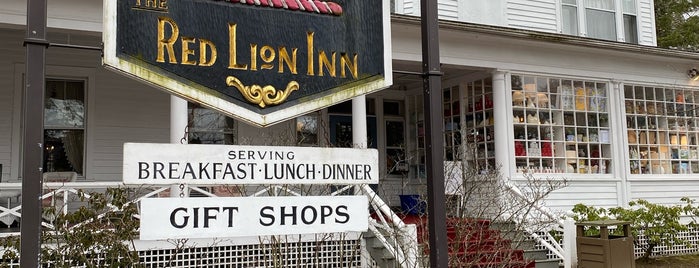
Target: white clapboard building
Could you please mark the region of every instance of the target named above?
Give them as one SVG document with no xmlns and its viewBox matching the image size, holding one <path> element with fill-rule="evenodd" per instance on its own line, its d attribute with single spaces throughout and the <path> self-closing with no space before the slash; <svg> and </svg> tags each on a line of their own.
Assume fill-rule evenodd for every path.
<svg viewBox="0 0 699 268">
<path fill-rule="evenodd" d="M 439 46 L 443 75 L 443 108 L 433 111 L 444 115 L 444 155 L 449 164 L 465 162 L 486 172 L 498 168 L 503 178 L 516 182 L 526 181 L 526 174 L 567 180 L 567 186 L 550 194 L 544 205 L 553 213 L 569 211 L 577 203 L 598 206 L 622 206 L 632 199 L 645 199 L 658 204 L 675 204 L 683 197 L 699 198 L 699 88 L 688 72 L 699 67 L 699 53 L 657 48 L 653 0 L 439 0 L 440 31 Z M 122 183 L 123 143 L 168 143 L 186 138 L 192 143 L 352 147 L 352 101 L 341 103 L 263 129 L 224 116 L 190 102 L 185 109 L 171 108 L 171 96 L 160 90 L 103 68 L 99 50 L 49 46 L 46 53 L 45 132 L 44 171 L 57 176 L 67 171 L 76 188 Z M 366 96 L 368 147 L 378 149 L 381 179 L 375 188 L 383 206 L 400 207 L 399 195 L 423 193 L 428 179 L 425 173 L 425 136 L 422 78 L 414 73 L 421 72 L 420 0 L 396 0 L 391 2 L 391 37 L 393 86 Z M 26 0 L 6 1 L 0 7 L 0 190 L 9 200 L 0 202 L 10 208 L 17 206 L 21 179 L 23 98 L 25 63 Z M 89 47 L 101 47 L 103 24 L 102 0 L 48 1 L 48 42 Z M 252 256 L 245 247 L 211 249 L 217 254 L 227 250 Z M 171 117 L 182 119 L 186 112 L 186 127 L 171 127 Z M 10 226 L 21 220 L 21 216 L 5 212 Z M 349 245 L 338 243 L 322 250 L 333 252 Z M 143 242 L 142 248 L 160 247 L 155 242 Z M 260 247 L 258 239 L 248 239 L 248 244 Z M 311 248 L 313 242 L 295 242 Z M 230 245 L 246 244 L 235 240 Z"/>
</svg>

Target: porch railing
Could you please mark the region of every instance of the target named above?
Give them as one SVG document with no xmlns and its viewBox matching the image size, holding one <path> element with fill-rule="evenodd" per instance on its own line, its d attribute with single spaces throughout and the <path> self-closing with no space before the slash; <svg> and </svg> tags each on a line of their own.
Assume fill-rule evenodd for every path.
<svg viewBox="0 0 699 268">
<path fill-rule="evenodd" d="M 417 267 L 417 237 L 413 229 L 406 225 L 376 193 L 367 185 L 359 185 L 357 186 L 345 186 L 331 192 L 330 195 L 350 194 L 363 195 L 367 197 L 376 217 L 368 219 L 370 223 L 369 231 L 385 245 L 386 251 L 390 253 L 402 267 Z M 81 193 L 85 198 L 89 198 L 91 192 L 103 191 L 109 188 L 134 188 L 139 190 L 130 203 L 138 204 L 145 198 L 150 198 L 160 195 L 169 190 L 171 186 L 127 186 L 120 182 L 45 182 L 44 187 L 44 194 L 40 197 L 45 205 L 49 204 L 56 207 L 56 212 L 64 215 L 81 204 L 76 201 Z M 10 227 L 13 221 L 21 221 L 21 183 L 0 183 L 0 229 L 3 223 Z M 249 194 L 248 196 L 281 195 L 301 196 L 305 194 L 283 186 L 272 185 L 263 187 Z M 221 196 L 206 188 L 188 184 L 184 189 L 189 191 L 190 195 L 208 196 L 212 197 Z M 8 232 L 0 232 L 0 237 L 15 235 L 19 235 L 19 229 L 8 229 Z M 49 230 L 56 228 L 48 218 L 42 225 Z M 109 209 L 116 212 L 121 209 L 110 204 Z"/>
</svg>

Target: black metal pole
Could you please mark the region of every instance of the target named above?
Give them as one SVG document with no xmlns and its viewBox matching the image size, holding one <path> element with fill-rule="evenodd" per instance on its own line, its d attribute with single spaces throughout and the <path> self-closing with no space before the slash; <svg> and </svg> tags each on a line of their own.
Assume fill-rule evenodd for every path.
<svg viewBox="0 0 699 268">
<path fill-rule="evenodd" d="M 421 0 L 421 16 L 423 67 L 424 77 L 423 81 L 424 89 L 424 103 L 426 132 L 430 134 L 426 140 L 426 170 L 428 177 L 427 188 L 428 214 L 429 228 L 430 266 L 444 268 L 448 267 L 448 252 L 446 226 L 445 191 L 443 144 L 444 140 L 442 129 L 443 124 L 441 79 L 442 74 L 440 69 L 437 0 Z"/>
<path fill-rule="evenodd" d="M 40 199 L 42 187 L 43 137 L 43 119 L 45 80 L 45 52 L 48 45 L 46 38 L 47 4 L 45 0 L 27 0 L 27 29 L 25 42 L 26 54 L 25 91 L 23 106 L 24 110 L 23 157 L 22 162 L 22 214 L 20 230 L 21 234 L 20 241 L 20 267 L 40 267 L 41 211 L 42 209 Z"/>
</svg>

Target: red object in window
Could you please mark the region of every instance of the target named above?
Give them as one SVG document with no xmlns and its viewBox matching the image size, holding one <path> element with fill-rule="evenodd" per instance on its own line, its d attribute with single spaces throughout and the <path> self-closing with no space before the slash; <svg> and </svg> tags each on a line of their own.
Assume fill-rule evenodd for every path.
<svg viewBox="0 0 699 268">
<path fill-rule="evenodd" d="M 551 156 L 553 155 L 551 143 L 549 142 L 542 142 L 541 155 L 544 156 Z"/>
<path fill-rule="evenodd" d="M 523 142 L 519 141 L 515 141 L 515 156 L 526 156 L 526 150 L 525 150 Z"/>
</svg>

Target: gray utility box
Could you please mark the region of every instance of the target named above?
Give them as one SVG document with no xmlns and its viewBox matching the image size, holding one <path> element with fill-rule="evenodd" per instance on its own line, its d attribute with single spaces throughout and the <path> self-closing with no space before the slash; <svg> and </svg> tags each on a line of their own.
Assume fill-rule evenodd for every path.
<svg viewBox="0 0 699 268">
<path fill-rule="evenodd" d="M 630 232 L 630 222 L 614 220 L 601 220 L 599 221 L 589 221 L 576 223 L 577 235 L 576 241 L 578 262 L 578 268 L 635 268 L 635 262 L 633 238 Z M 585 227 L 600 227 L 600 234 L 596 236 L 585 236 Z M 610 226 L 616 226 L 623 231 L 623 235 L 610 235 Z"/>
</svg>

